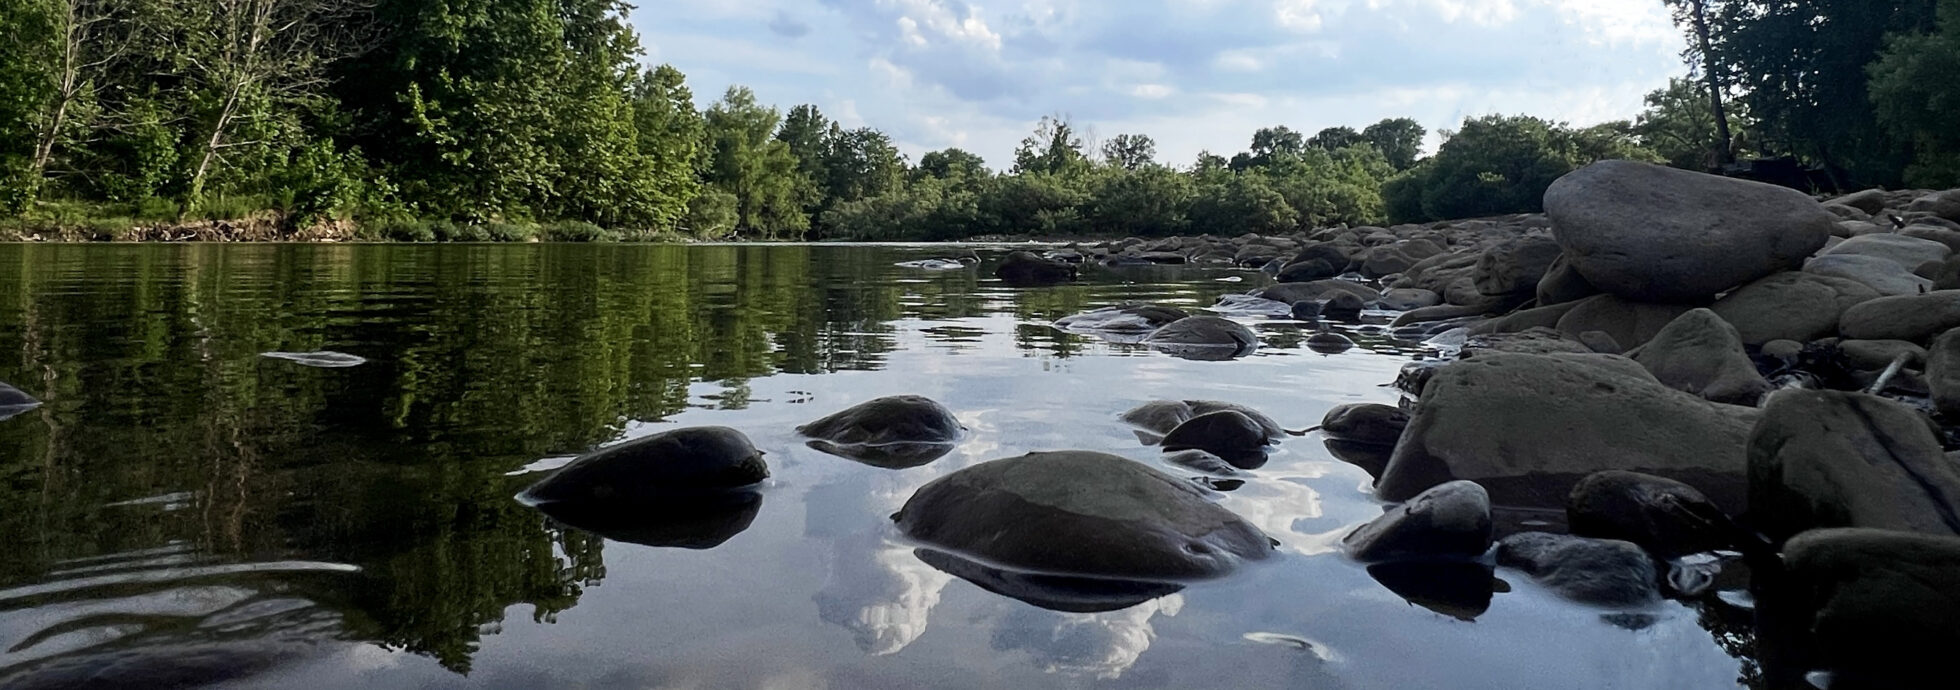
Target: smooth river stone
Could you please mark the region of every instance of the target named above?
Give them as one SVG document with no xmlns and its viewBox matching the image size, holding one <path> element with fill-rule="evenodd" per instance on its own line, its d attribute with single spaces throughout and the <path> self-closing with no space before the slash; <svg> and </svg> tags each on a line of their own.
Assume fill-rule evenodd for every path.
<svg viewBox="0 0 1960 690">
<path fill-rule="evenodd" d="M 522 492 L 520 499 L 531 504 L 571 501 L 624 501 L 738 489 L 756 484 L 770 476 L 761 454 L 741 432 L 727 427 L 708 426 L 683 428 L 655 434 L 605 448 L 583 455 Z"/>
</svg>

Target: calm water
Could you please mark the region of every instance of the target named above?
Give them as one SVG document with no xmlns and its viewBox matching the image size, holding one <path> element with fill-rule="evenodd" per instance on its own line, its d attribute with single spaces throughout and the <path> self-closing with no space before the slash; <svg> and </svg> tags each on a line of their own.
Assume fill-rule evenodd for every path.
<svg viewBox="0 0 1960 690">
<path fill-rule="evenodd" d="M 1250 404 L 1297 428 L 1339 403 L 1395 400 L 1387 383 L 1407 357 L 1387 347 L 1328 356 L 1305 351 L 1291 322 L 1255 323 L 1267 346 L 1238 362 L 1196 362 L 1055 331 L 1045 323 L 1086 308 L 1142 299 L 1197 307 L 1258 284 L 1255 272 L 1169 267 L 1094 271 L 1067 288 L 1011 289 L 972 269 L 939 273 L 897 268 L 893 262 L 948 255 L 944 246 L 0 246 L 0 378 L 49 402 L 0 426 L 0 687 L 62 684 L 95 672 L 152 687 L 218 678 L 236 687 L 541 687 L 806 688 L 958 687 L 1731 688 L 1746 671 L 1722 625 L 1679 603 L 1662 605 L 1638 631 L 1605 622 L 1601 611 L 1560 603 L 1513 572 L 1485 611 L 1413 605 L 1333 550 L 1343 531 L 1380 513 L 1363 470 L 1336 460 L 1313 436 L 1288 440 L 1269 465 L 1221 501 L 1283 543 L 1280 558 L 1122 611 L 1092 614 L 1053 612 L 992 593 L 919 561 L 887 519 L 918 486 L 965 465 L 1036 450 L 1087 448 L 1158 462 L 1114 416 L 1150 398 L 1210 398 Z M 774 475 L 748 528 L 706 551 L 620 543 L 557 525 L 511 499 L 517 490 L 569 456 L 620 439 L 705 423 L 740 428 L 765 450 Z M 881 470 L 803 448 L 793 426 L 874 396 L 922 393 L 948 405 L 973 432 L 954 453 L 920 469 Z M 370 358 L 355 369 L 312 369 L 259 355 L 322 348 Z"/>
</svg>

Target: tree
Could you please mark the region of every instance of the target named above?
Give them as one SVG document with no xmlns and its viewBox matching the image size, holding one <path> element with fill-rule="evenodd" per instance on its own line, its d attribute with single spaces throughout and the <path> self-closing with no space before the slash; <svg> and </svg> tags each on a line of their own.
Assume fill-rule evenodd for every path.
<svg viewBox="0 0 1960 690">
<path fill-rule="evenodd" d="M 917 167 L 913 172 L 914 180 L 929 178 L 947 181 L 955 185 L 962 185 L 982 181 L 991 176 L 982 158 L 975 154 L 956 148 L 950 148 L 945 150 L 930 152 L 922 156 Z"/>
<path fill-rule="evenodd" d="M 1578 167 L 1569 148 L 1569 134 L 1562 125 L 1530 116 L 1491 116 L 1466 120 L 1461 128 L 1442 144 L 1422 180 L 1422 210 L 1426 217 L 1442 219 L 1489 216 L 1507 213 L 1543 211 L 1542 196 L 1553 181 Z"/>
<path fill-rule="evenodd" d="M 645 155 L 648 167 L 646 174 L 653 196 L 647 220 L 652 227 L 666 230 L 676 227 L 688 213 L 690 203 L 701 190 L 695 171 L 703 150 L 704 122 L 694 108 L 691 91 L 686 87 L 684 75 L 668 64 L 655 69 L 642 72 L 632 89 L 633 114 L 638 153 Z"/>
<path fill-rule="evenodd" d="M 737 198 L 737 230 L 766 238 L 799 236 L 810 227 L 799 193 L 806 182 L 798 168 L 798 161 L 785 142 L 773 138 L 781 117 L 775 109 L 760 106 L 749 88 L 729 87 L 723 98 L 708 109 L 705 123 L 711 158 L 703 179 Z"/>
<path fill-rule="evenodd" d="M 1135 170 L 1155 165 L 1156 145 L 1153 139 L 1146 135 L 1119 134 L 1103 144 L 1101 152 L 1103 160 L 1106 164 L 1128 170 Z"/>
<path fill-rule="evenodd" d="M 1413 166 L 1420 155 L 1422 143 L 1427 132 L 1419 123 L 1409 118 L 1389 118 L 1362 129 L 1361 137 L 1376 148 L 1396 170 L 1406 170 Z"/>
<path fill-rule="evenodd" d="M 1067 119 L 1059 116 L 1044 116 L 1033 134 L 1023 140 L 1016 151 L 1016 159 L 1012 171 L 1016 175 L 1034 173 L 1068 176 L 1078 175 L 1088 170 L 1089 163 L 1084 151 L 1084 142 Z"/>
<path fill-rule="evenodd" d="M 1683 169 L 1707 171 L 1719 168 L 1723 159 L 1719 150 L 1724 146 L 1737 147 L 1753 140 L 1745 109 L 1735 111 L 1730 119 L 1736 126 L 1725 140 L 1704 88 L 1689 79 L 1671 79 L 1668 87 L 1647 94 L 1645 98 L 1646 109 L 1634 120 L 1633 131 L 1641 145 L 1662 157 L 1672 166 Z"/>
<path fill-rule="evenodd" d="M 1092 185 L 1089 196 L 1087 218 L 1090 229 L 1095 232 L 1155 236 L 1174 235 L 1184 230 L 1188 211 L 1194 192 L 1190 178 L 1163 166 L 1146 165 L 1135 168 L 1115 168 L 1100 173 Z"/>
<path fill-rule="evenodd" d="M 1307 146 L 1328 151 L 1332 151 L 1353 146 L 1364 141 L 1362 134 L 1350 127 L 1341 126 L 1325 128 L 1306 141 Z"/>
<path fill-rule="evenodd" d="M 886 134 L 870 128 L 833 131 L 827 139 L 822 165 L 826 173 L 823 204 L 826 208 L 835 203 L 854 201 L 885 194 L 899 187 L 905 179 L 906 160 Z"/>
<path fill-rule="evenodd" d="M 1960 0 L 1940 0 L 1938 30 L 1927 34 L 1900 34 L 1889 39 L 1879 59 L 1869 66 L 1870 81 L 1869 90 L 1879 124 L 1891 138 L 1911 144 L 1914 159 L 1904 172 L 1904 180 L 1908 185 L 1939 188 L 1960 187 L 1960 106 Z"/>
<path fill-rule="evenodd" d="M 805 209 L 814 215 L 820 213 L 825 204 L 825 189 L 828 185 L 829 174 L 825 167 L 832 139 L 838 135 L 839 126 L 821 113 L 816 106 L 806 104 L 791 108 L 776 135 L 776 139 L 785 143 L 797 160 L 797 168 L 804 180 L 798 191 L 804 201 Z"/>
<path fill-rule="evenodd" d="M 1191 231 L 1234 235 L 1244 233 L 1273 233 L 1294 229 L 1297 215 L 1280 194 L 1272 189 L 1260 175 L 1240 173 L 1220 176 L 1201 185 L 1196 191 L 1189 215 Z"/>
<path fill-rule="evenodd" d="M 1672 11 L 1675 22 L 1687 30 L 1690 39 L 1682 55 L 1692 73 L 1699 71 L 1704 79 L 1710 115 L 1714 125 L 1714 140 L 1712 150 L 1715 155 L 1714 166 L 1719 167 L 1733 163 L 1733 138 L 1724 97 L 1728 81 L 1721 63 L 1714 59 L 1716 38 L 1709 5 L 1725 0 L 1663 0 Z"/>
<path fill-rule="evenodd" d="M 1280 158 L 1299 156 L 1306 148 L 1306 143 L 1301 134 L 1284 126 L 1257 129 L 1252 139 L 1249 151 L 1235 155 L 1230 162 L 1230 168 L 1236 172 L 1265 166 Z"/>
</svg>

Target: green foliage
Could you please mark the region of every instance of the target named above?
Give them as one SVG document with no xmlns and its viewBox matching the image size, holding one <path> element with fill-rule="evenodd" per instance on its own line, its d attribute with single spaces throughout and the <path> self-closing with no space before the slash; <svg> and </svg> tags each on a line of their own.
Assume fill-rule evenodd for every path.
<svg viewBox="0 0 1960 690">
<path fill-rule="evenodd" d="M 1245 173 L 1233 174 L 1229 172 L 1207 178 L 1200 184 L 1190 212 L 1191 229 L 1195 232 L 1235 235 L 1245 233 L 1275 233 L 1294 229 L 1298 215 L 1280 194 L 1269 186 L 1262 175 Z"/>
<path fill-rule="evenodd" d="M 1960 0 L 1939 0 L 1937 31 L 1925 34 L 1899 34 L 1889 39 L 1880 58 L 1869 66 L 1870 98 L 1876 110 L 1876 117 L 1884 132 L 1895 140 L 1910 145 L 1914 160 L 1903 172 L 1906 185 L 1941 188 L 1960 187 L 1960 115 L 1960 44 Z"/>
<path fill-rule="evenodd" d="M 594 242 L 617 241 L 618 234 L 606 230 L 595 224 L 579 221 L 561 221 L 544 225 L 540 228 L 537 236 L 547 242 Z"/>
<path fill-rule="evenodd" d="M 1322 130 L 1306 141 L 1306 146 L 1327 151 L 1333 151 L 1354 146 L 1365 141 L 1361 133 L 1350 127 L 1340 126 L 1327 128 Z"/>
<path fill-rule="evenodd" d="M 706 126 L 709 161 L 703 176 L 704 181 L 735 197 L 736 230 L 763 238 L 799 237 L 809 228 L 809 218 L 803 206 L 809 179 L 801 172 L 798 159 L 785 142 L 774 138 L 780 119 L 777 110 L 757 104 L 754 93 L 744 87 L 733 87 L 707 111 Z M 693 220 L 721 220 L 696 215 Z"/>
<path fill-rule="evenodd" d="M 1383 183 L 1380 192 L 1383 199 L 1386 218 L 1391 223 L 1417 223 L 1435 220 L 1424 211 L 1423 204 L 1424 186 L 1429 178 L 1430 172 L 1426 161 L 1392 177 Z"/>
<path fill-rule="evenodd" d="M 1153 139 L 1146 135 L 1119 134 L 1103 144 L 1101 151 L 1103 162 L 1108 165 L 1129 170 L 1138 170 L 1155 165 L 1156 145 Z"/>
<path fill-rule="evenodd" d="M 1711 102 L 1704 85 L 1690 80 L 1677 78 L 1670 80 L 1669 85 L 1645 95 L 1646 108 L 1634 122 L 1632 132 L 1642 146 L 1664 159 L 1672 167 L 1704 171 L 1719 168 L 1721 142 Z M 1728 109 L 1734 147 L 1743 151 L 1751 148 L 1755 137 L 1744 105 L 1731 103 Z"/>
<path fill-rule="evenodd" d="M 1420 154 L 1423 141 L 1428 131 L 1414 120 L 1407 118 L 1391 118 L 1382 120 L 1363 129 L 1360 136 L 1383 155 L 1386 161 L 1396 170 L 1407 170 L 1414 166 Z"/>
<path fill-rule="evenodd" d="M 733 194 L 712 185 L 704 188 L 690 202 L 683 229 L 693 236 L 705 238 L 720 238 L 734 233 L 741 218 L 739 211 L 740 200 Z"/>
<path fill-rule="evenodd" d="M 1115 168 L 1099 173 L 1091 183 L 1086 221 L 1090 231 L 1107 234 L 1158 236 L 1179 234 L 1185 230 L 1195 188 L 1190 178 L 1163 166 L 1143 165 L 1136 168 Z"/>
<path fill-rule="evenodd" d="M 1409 219 L 1408 185 L 1421 187 L 1421 216 L 1435 220 L 1542 211 L 1542 195 L 1555 179 L 1585 164 L 1611 158 L 1658 161 L 1660 157 L 1636 145 L 1631 126 L 1621 121 L 1579 130 L 1532 116 L 1490 116 L 1466 120 L 1461 129 L 1449 137 L 1418 176 L 1401 178 L 1393 192 L 1396 219 Z"/>
<path fill-rule="evenodd" d="M 1032 174 L 1071 177 L 1086 173 L 1091 165 L 1084 151 L 1085 144 L 1071 122 L 1060 116 L 1044 116 L 1033 134 L 1023 140 L 1015 152 L 1014 175 Z"/>
</svg>

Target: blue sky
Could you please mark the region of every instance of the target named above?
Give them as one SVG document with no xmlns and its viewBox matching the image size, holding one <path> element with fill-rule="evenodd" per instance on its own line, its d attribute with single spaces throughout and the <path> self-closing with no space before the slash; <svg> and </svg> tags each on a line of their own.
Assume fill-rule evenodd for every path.
<svg viewBox="0 0 1960 690">
<path fill-rule="evenodd" d="M 1525 113 L 1582 124 L 1631 117 L 1641 109 L 1641 96 L 1685 72 L 1678 56 L 1683 41 L 1658 0 L 643 0 L 631 15 L 652 64 L 671 63 L 686 73 L 699 103 L 705 107 L 731 85 L 744 84 L 781 109 L 808 102 L 848 126 L 873 126 L 890 134 L 913 160 L 926 151 L 955 146 L 980 154 L 995 168 L 1005 167 L 1016 144 L 1044 114 L 1065 114 L 1093 140 L 1128 133 L 1147 133 L 1159 143 L 1159 160 L 1184 167 L 1203 149 L 1227 155 L 1244 149 L 1259 126 L 1286 125 L 1310 134 L 1330 125 L 1364 126 L 1386 117 L 1411 116 L 1430 129 L 1453 128 L 1466 116 Z"/>
</svg>

